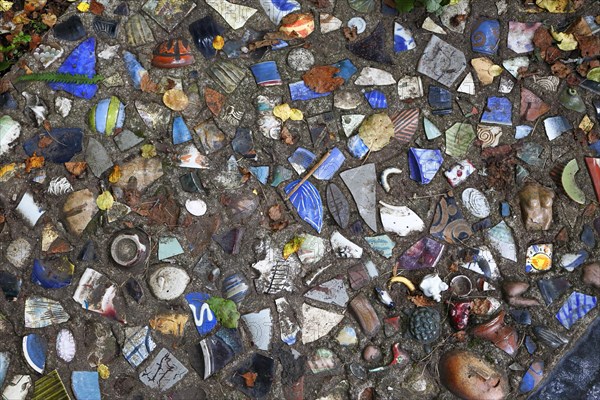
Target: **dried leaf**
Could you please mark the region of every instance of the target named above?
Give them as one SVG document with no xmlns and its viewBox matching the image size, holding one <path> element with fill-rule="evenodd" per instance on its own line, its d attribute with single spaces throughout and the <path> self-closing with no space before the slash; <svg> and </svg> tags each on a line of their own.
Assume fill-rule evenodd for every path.
<svg viewBox="0 0 600 400">
<path fill-rule="evenodd" d="M 50 136 L 42 136 L 38 142 L 38 147 L 40 148 L 44 148 L 48 146 L 54 142 Z"/>
<path fill-rule="evenodd" d="M 437 303 L 436 302 L 422 295 L 418 295 L 410 296 L 409 294 L 408 298 L 410 301 L 418 307 L 424 307 L 433 306 Z"/>
<path fill-rule="evenodd" d="M 104 11 L 105 8 L 103 4 L 95 0 L 92 0 L 90 4 L 90 6 L 89 10 L 92 14 L 97 15 L 101 15 Z"/>
<path fill-rule="evenodd" d="M 68 162 L 64 163 L 65 167 L 67 170 L 69 172 L 75 176 L 80 176 L 85 170 L 87 166 L 87 162 Z"/>
<path fill-rule="evenodd" d="M 34 169 L 42 168 L 44 165 L 44 157 L 42 156 L 37 156 L 35 152 L 34 153 L 31 157 L 27 158 L 25 162 L 26 166 L 25 170 L 28 174 L 32 169 Z"/>
<path fill-rule="evenodd" d="M 151 158 L 156 156 L 157 155 L 156 148 L 154 145 L 150 144 L 146 144 L 141 147 L 141 156 L 144 158 Z"/>
<path fill-rule="evenodd" d="M 305 239 L 302 237 L 296 236 L 289 241 L 284 245 L 283 252 L 283 258 L 287 260 L 288 257 L 298 251 L 302 245 Z"/>
<path fill-rule="evenodd" d="M 334 75 L 340 71 L 339 68 L 328 65 L 318 66 L 314 67 L 303 75 L 302 78 L 306 85 L 312 90 L 317 93 L 327 93 L 335 90 L 344 84 L 344 79 L 340 77 L 334 77 Z"/>
<path fill-rule="evenodd" d="M 294 138 L 293 136 L 287 128 L 288 127 L 283 127 L 281 130 L 280 137 L 282 142 L 287 145 L 291 145 L 294 144 Z"/>
<path fill-rule="evenodd" d="M 156 93 L 158 89 L 158 85 L 151 80 L 151 79 L 148 73 L 142 75 L 140 82 L 140 88 L 142 92 L 149 93 Z"/>
<path fill-rule="evenodd" d="M 105 190 L 104 192 L 97 197 L 96 202 L 97 205 L 100 210 L 107 210 L 111 208 L 113 206 L 114 202 L 114 198 L 110 192 Z"/>
<path fill-rule="evenodd" d="M 51 28 L 56 24 L 57 20 L 57 16 L 51 13 L 46 13 L 41 15 L 41 19 L 44 24 Z"/>
<path fill-rule="evenodd" d="M 247 387 L 252 388 L 255 386 L 255 380 L 257 379 L 258 375 L 257 373 L 249 371 L 241 375 L 244 378 L 245 384 Z"/>
<path fill-rule="evenodd" d="M 343 27 L 343 32 L 344 36 L 348 41 L 353 42 L 357 40 L 358 36 L 357 28 L 358 27 L 354 26 L 352 28 L 348 27 Z"/>
<path fill-rule="evenodd" d="M 122 173 L 120 167 L 117 165 L 115 165 L 111 173 L 110 174 L 108 179 L 110 183 L 117 183 L 120 179 L 122 175 Z"/>
<path fill-rule="evenodd" d="M 268 215 L 271 220 L 273 221 L 277 221 L 281 219 L 283 215 L 282 210 L 282 208 L 280 204 L 276 204 L 276 205 L 271 206 L 268 211 Z"/>
</svg>

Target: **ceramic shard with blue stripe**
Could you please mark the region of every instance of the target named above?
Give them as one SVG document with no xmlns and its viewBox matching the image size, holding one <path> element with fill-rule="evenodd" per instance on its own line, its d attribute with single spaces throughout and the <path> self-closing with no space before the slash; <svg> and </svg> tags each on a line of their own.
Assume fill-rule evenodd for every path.
<svg viewBox="0 0 600 400">
<path fill-rule="evenodd" d="M 416 47 L 416 44 L 413 37 L 412 32 L 404 27 L 400 24 L 396 22 L 394 25 L 394 52 L 401 52 L 413 49 Z"/>
<path fill-rule="evenodd" d="M 32 282 L 46 289 L 57 289 L 65 287 L 71 284 L 74 272 L 74 265 L 65 257 L 60 259 L 42 262 L 41 260 L 35 259 L 34 262 L 31 277 Z"/>
<path fill-rule="evenodd" d="M 310 100 L 322 97 L 328 96 L 332 92 L 322 93 L 318 93 L 311 90 L 302 80 L 297 82 L 291 83 L 288 85 L 289 87 L 291 99 L 293 101 L 301 100 L 303 101 Z"/>
<path fill-rule="evenodd" d="M 410 174 L 410 178 L 419 183 L 424 185 L 430 183 L 437 173 L 443 162 L 443 159 L 441 151 L 436 149 L 429 149 L 409 148 L 408 159 Z"/>
<path fill-rule="evenodd" d="M 373 91 L 368 91 L 364 93 L 364 95 L 370 106 L 374 109 L 383 109 L 388 107 L 387 99 L 385 95 L 382 91 L 378 90 L 371 90 Z"/>
<path fill-rule="evenodd" d="M 307 149 L 302 147 L 298 147 L 294 152 L 288 159 L 288 160 L 294 169 L 299 174 L 304 173 L 316 159 L 316 155 Z"/>
<path fill-rule="evenodd" d="M 453 98 L 451 93 L 447 90 L 438 86 L 433 86 L 429 86 L 428 101 L 432 109 L 432 115 L 447 115 L 452 113 L 452 108 Z"/>
<path fill-rule="evenodd" d="M 574 291 L 560 309 L 556 315 L 557 320 L 567 329 L 570 329 L 578 320 L 582 318 L 597 305 L 597 297 L 588 295 Z"/>
<path fill-rule="evenodd" d="M 204 335 L 211 332 L 217 326 L 217 320 L 216 316 L 209 306 L 207 300 L 211 297 L 209 294 L 197 292 L 191 292 L 186 295 L 185 298 L 192 312 L 194 318 L 194 322 L 200 335 Z"/>
<path fill-rule="evenodd" d="M 150 329 L 147 325 L 142 327 L 131 327 L 125 328 L 125 341 L 122 348 L 122 353 L 125 358 L 134 368 L 138 366 L 149 357 L 150 353 L 156 348 L 156 344 L 153 339 L 150 333 Z"/>
<path fill-rule="evenodd" d="M 292 0 L 260 0 L 260 4 L 271 21 L 277 26 L 285 16 L 295 11 L 299 11 L 301 8 L 300 4 L 296 1 Z"/>
<path fill-rule="evenodd" d="M 487 101 L 487 106 L 481 117 L 481 122 L 484 123 L 512 126 L 512 104 L 508 98 L 502 97 L 489 97 Z"/>
<path fill-rule="evenodd" d="M 22 343 L 24 357 L 26 360 L 29 366 L 37 372 L 41 374 L 45 368 L 47 349 L 48 348 L 46 340 L 40 335 L 34 333 L 23 337 L 23 345 Z"/>
<path fill-rule="evenodd" d="M 62 65 L 58 68 L 57 73 L 68 74 L 72 75 L 79 74 L 86 75 L 89 79 L 94 78 L 96 74 L 95 67 L 96 62 L 95 51 L 96 41 L 94 37 L 90 37 L 78 45 L 65 60 Z M 62 90 L 75 96 L 89 100 L 95 95 L 98 89 L 98 84 L 82 84 L 58 82 L 52 82 L 48 84 L 54 90 Z"/>
<path fill-rule="evenodd" d="M 369 151 L 369 149 L 359 135 L 355 135 L 348 139 L 347 146 L 348 150 L 354 158 L 362 159 Z"/>
<path fill-rule="evenodd" d="M 290 198 L 291 203 L 293 204 L 302 220 L 306 222 L 318 232 L 321 232 L 323 221 L 323 208 L 320 194 L 315 186 L 311 182 L 307 181 L 300 186 Z M 301 180 L 294 180 L 286 186 L 284 190 L 288 194 L 292 191 Z"/>
<path fill-rule="evenodd" d="M 228 277 L 223 280 L 222 287 L 222 291 L 227 299 L 234 301 L 237 305 L 245 298 L 249 291 L 249 287 L 247 283 L 245 278 L 239 273 L 234 273 Z"/>
<path fill-rule="evenodd" d="M 523 377 L 518 390 L 522 393 L 527 393 L 533 390 L 542 379 L 543 375 L 544 361 L 539 360 L 532 363 Z"/>
<path fill-rule="evenodd" d="M 217 52 L 213 45 L 214 38 L 223 34 L 224 28 L 219 25 L 211 15 L 209 15 L 196 21 L 189 25 L 189 31 L 192 36 L 194 43 L 196 47 L 206 59 L 213 58 Z"/>
<path fill-rule="evenodd" d="M 317 179 L 322 180 L 330 180 L 341 167 L 345 160 L 344 154 L 337 148 L 333 148 L 330 154 L 323 164 L 317 168 L 313 176 Z"/>
<path fill-rule="evenodd" d="M 127 70 L 131 79 L 132 79 L 133 85 L 136 89 L 140 89 L 142 80 L 144 76 L 148 74 L 147 70 L 145 69 L 137 59 L 135 55 L 127 51 L 124 51 L 123 56 L 124 63 Z"/>
<path fill-rule="evenodd" d="M 272 61 L 267 61 L 259 63 L 249 66 L 255 78 L 257 84 L 264 87 L 271 86 L 281 85 L 282 83 L 281 77 L 277 68 L 276 62 Z"/>
<path fill-rule="evenodd" d="M 173 120 L 172 129 L 172 136 L 173 144 L 175 145 L 187 142 L 193 140 L 192 135 L 184 120 L 181 116 L 175 116 Z"/>
<path fill-rule="evenodd" d="M 76 399 L 95 400 L 101 400 L 101 395 L 99 383 L 99 373 L 96 371 L 73 371 L 71 378 L 71 386 Z"/>
<path fill-rule="evenodd" d="M 493 55 L 497 54 L 500 38 L 500 24 L 498 20 L 482 20 L 473 31 L 471 37 L 472 51 L 488 55 Z"/>
<path fill-rule="evenodd" d="M 122 130 L 125 118 L 125 105 L 115 96 L 110 96 L 112 97 L 100 101 L 90 110 L 89 117 L 89 124 L 92 129 L 99 133 L 109 136 L 113 134 L 117 130 Z"/>
</svg>

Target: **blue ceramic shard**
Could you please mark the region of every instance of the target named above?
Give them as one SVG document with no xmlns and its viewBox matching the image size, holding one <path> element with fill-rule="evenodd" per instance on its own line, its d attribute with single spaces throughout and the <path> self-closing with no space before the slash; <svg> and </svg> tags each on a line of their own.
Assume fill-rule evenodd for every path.
<svg viewBox="0 0 600 400">
<path fill-rule="evenodd" d="M 36 259 L 34 261 L 31 277 L 32 282 L 46 289 L 58 289 L 70 285 L 74 272 L 74 265 L 65 257 L 61 259 L 53 262 L 49 261 L 45 261 L 45 266 L 40 260 Z"/>
<path fill-rule="evenodd" d="M 401 52 L 413 49 L 417 46 L 410 30 L 407 29 L 400 24 L 396 22 L 394 25 L 394 52 Z"/>
<path fill-rule="evenodd" d="M 74 155 L 82 151 L 83 130 L 79 128 L 55 128 L 46 133 L 42 133 L 27 140 L 23 143 L 23 147 L 27 155 L 31 156 L 35 153 L 39 156 L 43 156 L 46 161 L 59 164 L 69 162 Z M 38 144 L 43 137 L 48 137 L 52 140 L 50 144 L 40 148 Z"/>
<path fill-rule="evenodd" d="M 241 345 L 239 344 L 241 340 L 238 335 L 235 339 L 237 340 L 228 340 L 227 336 L 223 337 L 220 333 L 227 330 L 221 329 L 215 335 L 205 338 L 197 345 L 197 349 L 201 356 L 203 361 L 197 368 L 198 372 L 205 380 L 222 369 L 233 360 L 235 356 L 240 350 Z"/>
<path fill-rule="evenodd" d="M 86 31 L 84 26 L 78 15 L 73 15 L 62 22 L 55 25 L 53 30 L 55 38 L 62 40 L 71 41 L 76 41 L 81 39 L 86 36 Z"/>
<path fill-rule="evenodd" d="M 339 77 L 343 78 L 346 83 L 357 71 L 357 69 L 350 59 L 345 59 L 331 65 L 339 69 L 339 72 L 335 73 L 333 77 Z"/>
<path fill-rule="evenodd" d="M 180 243 L 176 237 L 161 237 L 158 242 L 158 252 L 157 256 L 160 261 L 165 260 L 170 258 L 185 253 Z"/>
<path fill-rule="evenodd" d="M 0 386 L 1 388 L 5 380 L 10 362 L 10 353 L 8 352 L 1 352 L 0 355 Z"/>
<path fill-rule="evenodd" d="M 134 54 L 124 50 L 123 57 L 124 62 L 127 70 L 133 82 L 133 86 L 137 89 L 141 89 L 141 83 L 143 76 L 148 74 L 147 70 L 142 67 L 141 63 L 137 59 Z"/>
<path fill-rule="evenodd" d="M 295 191 L 290 198 L 291 203 L 293 204 L 301 218 L 311 226 L 319 233 L 321 232 L 323 221 L 323 208 L 320 194 L 315 186 L 307 180 Z M 284 189 L 287 195 L 299 184 L 300 180 L 295 180 L 288 184 Z"/>
<path fill-rule="evenodd" d="M 202 54 L 207 59 L 213 58 L 217 52 L 213 45 L 214 38 L 223 34 L 224 28 L 219 25 L 211 15 L 205 17 L 196 21 L 189 25 L 189 31 L 192 36 L 193 41 L 197 48 Z"/>
<path fill-rule="evenodd" d="M 592 155 L 596 156 L 600 156 L 600 140 L 598 140 L 589 145 L 588 148 L 593 151 L 594 154 Z"/>
<path fill-rule="evenodd" d="M 299 11 L 301 8 L 300 4 L 296 1 L 292 0 L 260 0 L 260 3 L 270 20 L 277 26 L 285 16 L 295 11 Z"/>
<path fill-rule="evenodd" d="M 288 160 L 296 172 L 300 175 L 304 173 L 316 159 L 316 155 L 306 149 L 302 147 L 298 147 L 294 152 L 288 159 Z"/>
<path fill-rule="evenodd" d="M 281 85 L 282 81 L 275 61 L 266 61 L 264 62 L 258 63 L 251 66 L 250 68 L 255 78 L 257 84 L 264 87 L 271 86 Z"/>
<path fill-rule="evenodd" d="M 252 159 L 256 160 L 257 156 L 256 151 L 254 147 L 253 135 L 251 130 L 247 128 L 238 127 L 236 130 L 236 134 L 231 144 L 234 151 L 240 154 L 245 158 Z"/>
<path fill-rule="evenodd" d="M 547 279 L 542 279 L 538 281 L 538 287 L 543 298 L 546 304 L 549 305 L 553 303 L 553 301 L 557 299 L 571 287 L 571 284 L 564 278 L 559 277 L 555 278 Z"/>
<path fill-rule="evenodd" d="M 95 51 L 96 42 L 94 37 L 90 37 L 77 46 L 58 69 L 56 73 L 72 74 L 82 74 L 92 79 L 96 74 L 95 67 L 96 62 Z M 57 82 L 48 84 L 54 90 L 63 90 L 75 96 L 89 100 L 95 95 L 98 89 L 98 84 L 87 84 L 65 83 Z"/>
<path fill-rule="evenodd" d="M 437 173 L 443 162 L 443 159 L 441 151 L 436 149 L 429 149 L 409 148 L 408 160 L 411 179 L 423 185 L 428 184 L 431 182 Z"/>
<path fill-rule="evenodd" d="M 567 329 L 570 329 L 578 320 L 582 318 L 597 305 L 597 299 L 595 296 L 591 296 L 574 291 L 560 309 L 556 315 L 557 320 Z"/>
<path fill-rule="evenodd" d="M 510 310 L 510 314 L 515 321 L 519 324 L 526 325 L 531 325 L 532 321 L 531 314 L 528 310 L 522 309 L 513 309 L 515 310 Z"/>
<path fill-rule="evenodd" d="M 277 187 L 279 184 L 292 178 L 292 171 L 280 165 L 276 165 L 274 168 L 272 181 L 271 184 L 272 187 Z"/>
<path fill-rule="evenodd" d="M 73 371 L 71 378 L 71 385 L 74 395 L 77 400 L 101 400 L 101 394 L 99 384 L 99 374 L 95 371 Z"/>
<path fill-rule="evenodd" d="M 537 346 L 533 340 L 531 336 L 527 335 L 525 338 L 525 346 L 530 355 L 534 354 L 537 349 Z"/>
<path fill-rule="evenodd" d="M 496 124 L 511 126 L 512 124 L 512 104 L 508 98 L 502 97 L 489 97 L 487 101 L 487 106 L 481 117 L 481 123 Z"/>
<path fill-rule="evenodd" d="M 310 100 L 322 97 L 328 96 L 331 92 L 323 93 L 317 93 L 313 91 L 302 81 L 297 82 L 288 84 L 289 87 L 291 99 L 293 101 L 301 100 L 302 101 Z"/>
<path fill-rule="evenodd" d="M 522 393 L 527 393 L 533 390 L 542 379 L 543 377 L 543 372 L 544 362 L 540 360 L 541 361 L 535 361 L 531 364 L 529 368 L 523 377 L 518 390 Z"/>
<path fill-rule="evenodd" d="M 580 236 L 582 242 L 587 246 L 591 248 L 595 248 L 596 244 L 595 234 L 592 228 L 589 224 L 584 224 L 581 235 Z"/>
<path fill-rule="evenodd" d="M 204 335 L 209 333 L 216 327 L 217 323 L 216 315 L 213 312 L 206 301 L 211 297 L 209 294 L 197 292 L 187 293 L 185 297 L 194 317 L 194 322 L 200 335 Z"/>
<path fill-rule="evenodd" d="M 277 42 L 272 45 L 271 46 L 271 50 L 279 50 L 288 47 L 289 45 L 286 41 L 282 40 L 278 40 Z"/>
<path fill-rule="evenodd" d="M 361 159 L 366 156 L 369 151 L 369 149 L 359 135 L 354 135 L 349 139 L 347 143 L 347 147 L 352 156 L 356 158 Z"/>
<path fill-rule="evenodd" d="M 384 257 L 388 259 L 392 257 L 392 252 L 395 246 L 395 242 L 387 235 L 379 235 L 381 236 L 369 237 L 365 237 L 365 239 L 372 249 Z"/>
<path fill-rule="evenodd" d="M 267 182 L 269 175 L 269 170 L 270 172 L 269 166 L 251 166 L 248 168 L 250 172 L 261 184 L 265 185 Z"/>
<path fill-rule="evenodd" d="M 142 327 L 137 327 L 125 328 L 125 341 L 122 348 L 123 357 L 135 368 L 148 358 L 151 352 L 156 348 L 156 344 L 150 334 L 150 329 L 147 325 Z"/>
<path fill-rule="evenodd" d="M 519 125 L 516 127 L 515 138 L 516 139 L 522 139 L 528 136 L 533 130 L 533 128 L 527 125 Z"/>
<path fill-rule="evenodd" d="M 589 257 L 589 253 L 585 250 L 581 250 L 576 253 L 571 253 L 565 254 L 561 257 L 560 262 L 560 266 L 570 272 L 582 265 Z"/>
<path fill-rule="evenodd" d="M 473 51 L 476 52 L 489 55 L 495 55 L 498 50 L 500 38 L 500 24 L 498 20 L 484 20 L 473 30 L 471 37 L 471 42 Z"/>
<path fill-rule="evenodd" d="M 432 115 L 447 115 L 452 113 L 452 105 L 453 101 L 452 94 L 447 90 L 443 88 L 436 86 L 429 86 L 428 101 L 432 109 Z"/>
<path fill-rule="evenodd" d="M 7 301 L 15 301 L 17 298 L 20 292 L 22 284 L 22 280 L 10 272 L 0 271 L 0 287 Z M 1 386 L 1 379 L 0 381 L 0 388 Z"/>
<path fill-rule="evenodd" d="M 249 291 L 249 287 L 244 277 L 239 273 L 234 273 L 228 277 L 223 280 L 222 287 L 222 291 L 227 299 L 231 300 L 238 304 L 245 298 Z"/>
<path fill-rule="evenodd" d="M 368 91 L 364 93 L 364 95 L 370 106 L 374 109 L 383 109 L 388 107 L 387 100 L 385 95 L 382 91 L 378 90 L 371 90 L 373 91 Z"/>
<path fill-rule="evenodd" d="M 187 142 L 192 140 L 193 138 L 191 133 L 185 122 L 181 116 L 175 116 L 173 120 L 172 128 L 172 132 L 173 144 L 175 145 Z"/>
<path fill-rule="evenodd" d="M 34 333 L 23 337 L 23 341 L 22 345 L 24 357 L 30 367 L 40 374 L 42 374 L 45 367 L 47 348 L 47 342 L 43 337 Z"/>
<path fill-rule="evenodd" d="M 344 162 L 346 158 L 343 154 L 338 148 L 334 147 L 331 151 L 330 155 L 322 165 L 318 167 L 313 176 L 317 179 L 322 180 L 330 180 L 341 167 Z"/>
<path fill-rule="evenodd" d="M 503 201 L 500 205 L 500 213 L 502 217 L 506 217 L 510 216 L 510 206 L 508 202 Z"/>
</svg>

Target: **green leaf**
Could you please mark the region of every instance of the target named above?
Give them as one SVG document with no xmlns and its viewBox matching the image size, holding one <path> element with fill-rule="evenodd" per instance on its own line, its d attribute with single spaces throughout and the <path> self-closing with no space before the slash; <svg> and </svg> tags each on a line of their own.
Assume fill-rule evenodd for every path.
<svg viewBox="0 0 600 400">
<path fill-rule="evenodd" d="M 396 9 L 400 12 L 409 12 L 413 10 L 415 5 L 415 0 L 395 0 Z"/>
<path fill-rule="evenodd" d="M 600 82 L 600 67 L 598 67 L 591 69 L 587 74 L 587 79 L 597 82 Z"/>
<path fill-rule="evenodd" d="M 441 0 L 422 0 L 422 2 L 428 12 L 432 13 L 436 12 L 442 7 Z"/>
<path fill-rule="evenodd" d="M 14 63 L 10 61 L 4 61 L 0 62 L 0 72 L 3 71 L 4 71 L 11 67 Z"/>
<path fill-rule="evenodd" d="M 240 315 L 237 309 L 236 303 L 231 300 L 226 299 L 218 297 L 210 297 L 206 302 L 214 313 L 217 319 L 222 326 L 226 328 L 237 328 Z"/>
</svg>

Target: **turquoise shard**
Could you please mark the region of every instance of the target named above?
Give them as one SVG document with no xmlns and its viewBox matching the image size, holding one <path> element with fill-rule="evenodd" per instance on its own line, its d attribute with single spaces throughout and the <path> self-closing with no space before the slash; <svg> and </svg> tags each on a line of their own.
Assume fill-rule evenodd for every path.
<svg viewBox="0 0 600 400">
<path fill-rule="evenodd" d="M 381 236 L 369 237 L 365 237 L 365 239 L 372 249 L 379 254 L 388 259 L 392 257 L 392 253 L 395 246 L 395 242 L 387 235 L 379 235 Z"/>
<path fill-rule="evenodd" d="M 265 185 L 267 182 L 269 175 L 269 166 L 259 166 L 255 167 L 253 166 L 248 168 L 250 172 L 261 184 Z"/>
<path fill-rule="evenodd" d="M 597 299 L 595 296 L 591 296 L 574 291 L 560 309 L 556 315 L 557 320 L 567 329 L 570 329 L 578 320 L 582 318 L 597 305 Z"/>
<path fill-rule="evenodd" d="M 278 165 L 274 167 L 273 176 L 271 184 L 272 187 L 276 187 L 283 182 L 288 180 L 292 178 L 292 171 L 282 166 Z"/>
<path fill-rule="evenodd" d="M 95 371 L 73 371 L 71 378 L 71 386 L 76 399 L 97 400 L 101 400 L 101 396 L 99 384 L 99 374 Z"/>
<path fill-rule="evenodd" d="M 90 37 L 77 46 L 58 69 L 57 73 L 76 75 L 74 74 L 81 74 L 86 76 L 91 79 L 96 75 L 95 66 L 96 62 L 95 51 L 96 42 L 94 37 Z M 54 90 L 62 90 L 75 96 L 89 100 L 95 95 L 98 89 L 98 84 L 82 84 L 55 82 L 48 85 Z"/>
<path fill-rule="evenodd" d="M 181 245 L 178 240 L 174 237 L 164 237 L 159 239 L 158 248 L 158 260 L 164 260 L 184 253 L 183 249 Z"/>
<path fill-rule="evenodd" d="M 318 232 L 321 232 L 323 221 L 323 208 L 320 194 L 315 186 L 307 180 L 290 196 L 290 200 L 296 209 L 300 217 Z M 289 183 L 284 189 L 287 195 L 300 183 L 300 180 L 296 180 Z"/>
<path fill-rule="evenodd" d="M 177 116 L 173 118 L 172 133 L 173 144 L 175 145 L 187 142 L 192 140 L 192 135 L 190 131 L 185 122 L 181 116 Z"/>
<path fill-rule="evenodd" d="M 426 136 L 428 140 L 433 140 L 441 136 L 443 134 L 442 133 L 436 125 L 427 118 L 424 118 L 423 121 L 424 128 Z"/>
</svg>

